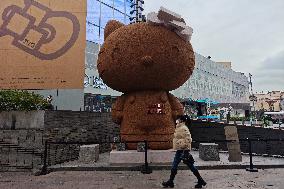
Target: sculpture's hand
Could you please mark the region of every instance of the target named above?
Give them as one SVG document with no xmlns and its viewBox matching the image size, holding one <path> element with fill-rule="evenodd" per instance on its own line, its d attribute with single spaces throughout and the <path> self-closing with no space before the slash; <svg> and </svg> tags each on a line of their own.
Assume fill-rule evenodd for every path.
<svg viewBox="0 0 284 189">
<path fill-rule="evenodd" d="M 117 124 L 121 124 L 123 117 L 123 111 L 118 111 L 114 109 L 112 109 L 112 118 L 113 122 Z"/>
<path fill-rule="evenodd" d="M 113 122 L 115 122 L 117 124 L 121 124 L 121 123 L 123 119 L 123 111 L 125 99 L 125 96 L 123 95 L 119 97 L 118 97 L 115 102 L 112 106 L 112 116 Z"/>
<path fill-rule="evenodd" d="M 169 100 L 171 107 L 172 111 L 172 115 L 175 120 L 177 117 L 177 116 L 185 114 L 184 113 L 184 108 L 183 106 L 175 96 L 169 93 L 168 94 Z"/>
</svg>

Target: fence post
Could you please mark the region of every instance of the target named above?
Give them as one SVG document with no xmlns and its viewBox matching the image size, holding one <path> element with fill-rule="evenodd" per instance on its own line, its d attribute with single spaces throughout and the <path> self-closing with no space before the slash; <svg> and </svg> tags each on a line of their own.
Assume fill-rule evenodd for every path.
<svg viewBox="0 0 284 189">
<path fill-rule="evenodd" d="M 146 174 L 151 174 L 152 172 L 151 168 L 149 167 L 147 157 L 148 159 L 148 144 L 147 140 L 144 140 L 145 146 L 145 164 L 142 166 L 141 173 Z"/>
<path fill-rule="evenodd" d="M 48 140 L 46 140 L 45 143 L 44 155 L 43 160 L 43 165 L 41 174 L 43 174 L 41 175 L 47 174 L 47 158 L 48 144 Z"/>
<path fill-rule="evenodd" d="M 251 139 L 247 138 L 249 145 L 249 149 L 250 163 L 250 167 L 245 169 L 247 170 L 245 171 L 254 172 L 258 172 L 258 169 L 253 167 L 252 156 L 252 150 Z"/>
</svg>

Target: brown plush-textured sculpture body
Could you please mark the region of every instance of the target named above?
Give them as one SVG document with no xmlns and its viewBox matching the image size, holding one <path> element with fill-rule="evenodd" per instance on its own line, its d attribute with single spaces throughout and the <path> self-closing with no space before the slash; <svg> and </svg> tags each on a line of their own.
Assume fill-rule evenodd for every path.
<svg viewBox="0 0 284 189">
<path fill-rule="evenodd" d="M 107 85 L 114 89 L 125 93 L 120 97 L 118 97 L 112 108 L 112 117 L 114 122 L 121 125 L 121 139 L 124 141 L 140 141 L 144 140 L 153 141 L 166 141 L 162 143 L 149 143 L 150 149 L 168 149 L 172 148 L 172 142 L 175 125 L 175 116 L 183 114 L 183 107 L 177 99 L 167 91 L 176 89 L 184 83 L 190 76 L 194 68 L 194 54 L 191 44 L 185 41 L 174 32 L 162 26 L 156 26 L 145 23 L 138 23 L 125 26 L 117 21 L 109 21 L 105 29 L 105 41 L 100 51 L 97 65 L 100 76 Z M 128 149 L 135 149 L 137 144 L 127 144 Z"/>
</svg>

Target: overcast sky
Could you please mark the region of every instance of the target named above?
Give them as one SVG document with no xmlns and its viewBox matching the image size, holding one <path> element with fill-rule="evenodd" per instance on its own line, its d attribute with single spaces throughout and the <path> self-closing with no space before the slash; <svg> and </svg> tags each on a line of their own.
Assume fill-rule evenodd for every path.
<svg viewBox="0 0 284 189">
<path fill-rule="evenodd" d="M 280 90 L 284 91 L 284 0 L 145 0 L 145 14 L 153 11 L 157 12 L 160 6 L 162 6 L 182 15 L 187 23 L 192 27 L 194 31 L 191 42 L 195 51 L 207 57 L 210 55 L 214 61 L 231 61 L 233 69 L 236 71 L 245 73 L 248 77 L 248 73 L 252 74 L 253 85 L 254 91 L 262 91 L 267 92 L 267 90 Z"/>
</svg>

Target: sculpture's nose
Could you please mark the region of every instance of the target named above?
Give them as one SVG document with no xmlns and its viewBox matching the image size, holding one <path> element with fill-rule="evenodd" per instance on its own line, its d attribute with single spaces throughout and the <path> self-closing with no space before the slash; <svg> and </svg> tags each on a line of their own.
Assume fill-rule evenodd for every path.
<svg viewBox="0 0 284 189">
<path fill-rule="evenodd" d="M 141 61 L 144 66 L 148 66 L 147 67 L 152 65 L 153 64 L 153 60 L 151 56 L 145 56 L 141 58 Z"/>
</svg>

